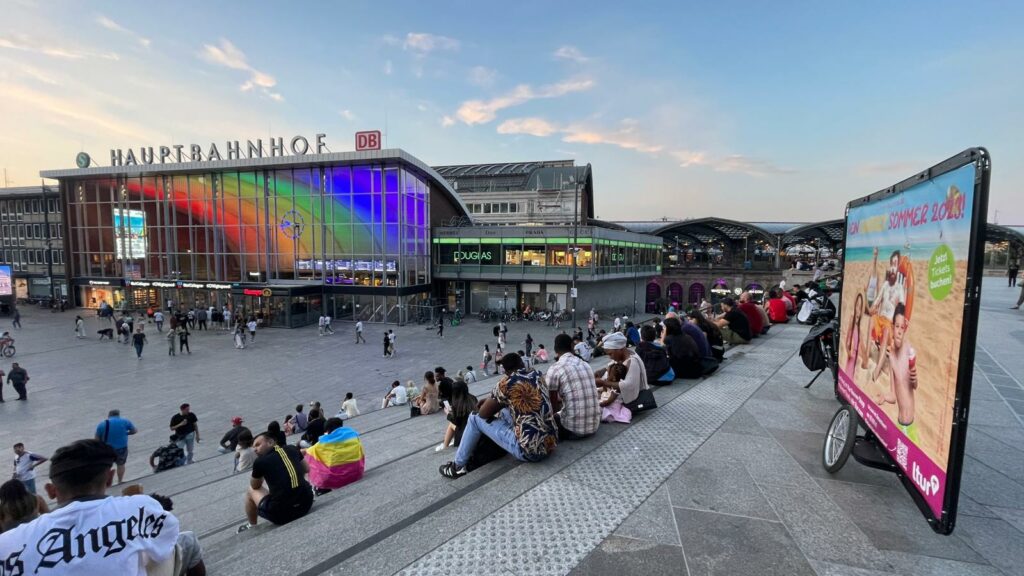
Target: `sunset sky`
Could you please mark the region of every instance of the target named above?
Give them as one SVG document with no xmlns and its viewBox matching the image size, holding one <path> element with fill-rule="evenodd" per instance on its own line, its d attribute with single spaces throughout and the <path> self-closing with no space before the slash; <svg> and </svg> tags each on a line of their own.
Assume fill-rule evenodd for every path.
<svg viewBox="0 0 1024 576">
<path fill-rule="evenodd" d="M 1024 162 L 1024 4 L 1011 2 L 872 2 L 824 4 L 811 2 L 604 3 L 586 2 L 204 2 L 136 3 L 5 0 L 0 25 L 0 163 L 11 186 L 39 184 L 38 170 L 73 167 L 76 152 L 87 151 L 99 164 L 108 164 L 110 148 L 220 142 L 324 132 L 331 151 L 353 150 L 356 130 L 387 129 L 387 147 L 400 147 L 432 165 L 573 158 L 593 165 L 597 216 L 610 220 L 717 216 L 750 221 L 808 221 L 842 217 L 845 202 L 894 183 L 970 146 L 986 146 L 994 156 L 990 220 L 1024 225 L 1020 183 Z"/>
</svg>

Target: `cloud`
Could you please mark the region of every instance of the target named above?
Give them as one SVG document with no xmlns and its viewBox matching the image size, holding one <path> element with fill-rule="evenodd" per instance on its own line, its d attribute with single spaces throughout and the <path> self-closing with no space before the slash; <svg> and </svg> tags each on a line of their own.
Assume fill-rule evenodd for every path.
<svg viewBox="0 0 1024 576">
<path fill-rule="evenodd" d="M 556 59 L 567 60 L 579 63 L 586 63 L 592 59 L 586 56 L 577 48 L 570 45 L 563 45 L 556 50 L 553 55 Z"/>
<path fill-rule="evenodd" d="M 249 64 L 243 52 L 226 39 L 221 39 L 219 45 L 204 44 L 199 56 L 204 60 L 210 63 L 236 70 L 244 71 L 249 73 L 249 77 L 240 87 L 240 91 L 247 92 L 259 87 L 261 93 L 273 100 L 279 102 L 284 100 L 282 94 L 269 90 L 277 85 L 276 79 L 271 75 L 256 69 Z"/>
<path fill-rule="evenodd" d="M 25 75 L 45 84 L 55 86 L 62 84 L 60 82 L 45 72 L 29 66 L 25 65 L 21 66 L 21 70 Z"/>
<path fill-rule="evenodd" d="M 117 61 L 121 58 L 115 52 L 97 52 L 54 45 L 37 39 L 30 39 L 22 34 L 14 37 L 0 37 L 0 48 L 40 54 L 56 58 L 69 60 L 100 59 Z"/>
<path fill-rule="evenodd" d="M 538 118 L 519 118 L 517 119 L 510 119 L 500 124 L 497 128 L 498 134 L 525 134 L 540 137 L 545 137 L 561 130 L 557 127 L 544 119 Z"/>
<path fill-rule="evenodd" d="M 595 145 L 608 145 L 649 155 L 658 156 L 666 152 L 678 162 L 681 168 L 705 167 L 717 172 L 740 173 L 756 176 L 791 174 L 794 170 L 778 166 L 766 160 L 737 154 L 716 156 L 707 152 L 678 149 L 669 151 L 664 144 L 647 137 L 639 129 L 639 123 L 633 119 L 623 119 L 617 129 L 605 129 L 580 123 L 561 125 L 536 117 L 507 119 L 497 127 L 497 133 L 506 135 L 523 134 L 537 137 L 560 136 L 561 142 Z"/>
<path fill-rule="evenodd" d="M 561 135 L 561 141 L 569 143 L 598 144 L 612 145 L 621 148 L 652 154 L 660 152 L 664 149 L 662 145 L 650 142 L 642 137 L 636 130 L 636 122 L 630 119 L 622 120 L 620 129 L 614 130 L 602 130 L 578 124 L 559 126 L 541 118 L 530 117 L 507 120 L 498 126 L 497 131 L 501 134 L 526 134 L 539 137 L 545 137 L 556 133 Z"/>
<path fill-rule="evenodd" d="M 412 52 L 418 56 L 425 56 L 432 52 L 440 50 L 445 51 L 455 51 L 459 49 L 460 45 L 458 40 L 444 36 L 425 33 L 415 33 L 411 32 L 406 35 L 405 41 L 403 43 L 403 49 Z"/>
<path fill-rule="evenodd" d="M 469 83 L 480 87 L 487 88 L 492 87 L 497 77 L 497 71 L 493 69 L 482 66 L 476 66 L 470 69 L 468 77 Z"/>
<path fill-rule="evenodd" d="M 116 22 L 103 15 L 99 15 L 95 20 L 99 25 L 109 30 L 121 33 L 129 36 L 135 39 L 139 44 L 145 48 L 149 47 L 151 43 L 151 40 L 125 28 Z"/>
<path fill-rule="evenodd" d="M 385 63 L 384 68 L 384 74 L 387 75 L 391 75 L 393 72 L 393 65 L 391 60 L 387 60 Z"/>
<path fill-rule="evenodd" d="M 446 115 L 441 118 L 441 123 L 442 127 L 449 127 L 455 124 L 457 122 L 451 117 Z"/>
<path fill-rule="evenodd" d="M 351 110 L 345 109 L 338 113 L 345 119 L 349 121 L 354 121 L 356 118 L 356 116 Z"/>
<path fill-rule="evenodd" d="M 3 98 L 15 101 L 18 105 L 36 109 L 44 117 L 65 121 L 71 126 L 84 127 L 88 126 L 100 133 L 143 142 L 153 141 L 156 136 L 145 129 L 108 114 L 98 108 L 90 109 L 80 101 L 74 98 L 65 99 L 49 91 L 38 91 L 28 87 L 15 84 L 0 84 L 0 94 Z"/>
<path fill-rule="evenodd" d="M 493 121 L 500 110 L 514 106 L 536 99 L 556 98 L 574 92 L 589 90 L 595 85 L 595 81 L 588 79 L 569 79 L 558 83 L 534 89 L 526 84 L 521 84 L 508 93 L 488 101 L 474 100 L 463 102 L 456 113 L 457 118 L 468 125 L 487 123 Z"/>
<path fill-rule="evenodd" d="M 776 165 L 767 160 L 738 154 L 733 154 L 721 156 L 716 156 L 703 152 L 684 150 L 676 150 L 671 153 L 680 163 L 680 167 L 686 168 L 693 167 L 706 167 L 716 172 L 731 173 L 740 173 L 755 176 L 761 176 L 793 174 L 796 170 Z"/>
</svg>

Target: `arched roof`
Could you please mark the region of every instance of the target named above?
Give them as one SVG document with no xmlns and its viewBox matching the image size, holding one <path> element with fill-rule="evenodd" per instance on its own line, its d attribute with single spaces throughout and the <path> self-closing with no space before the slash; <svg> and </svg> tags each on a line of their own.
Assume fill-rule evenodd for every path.
<svg viewBox="0 0 1024 576">
<path fill-rule="evenodd" d="M 833 246 L 841 244 L 845 241 L 845 220 L 840 219 L 800 225 L 786 231 L 782 236 L 782 248 L 796 244 L 805 244 L 817 240 L 822 240 Z"/>
<path fill-rule="evenodd" d="M 706 244 L 726 240 L 730 241 L 747 239 L 752 237 L 761 239 L 774 246 L 776 239 L 775 235 L 755 225 L 721 218 L 709 217 L 676 222 L 670 222 L 650 223 L 661 225 L 652 227 L 647 233 L 661 236 L 665 238 L 673 238 L 678 237 L 697 244 Z M 621 223 L 626 227 L 635 231 L 640 232 L 639 228 L 647 228 L 647 226 L 635 227 L 635 223 Z"/>
<path fill-rule="evenodd" d="M 1007 226 L 990 223 L 986 224 L 986 241 L 991 242 L 999 242 L 1004 241 L 1015 242 L 1019 244 L 1024 244 L 1024 226 Z"/>
</svg>

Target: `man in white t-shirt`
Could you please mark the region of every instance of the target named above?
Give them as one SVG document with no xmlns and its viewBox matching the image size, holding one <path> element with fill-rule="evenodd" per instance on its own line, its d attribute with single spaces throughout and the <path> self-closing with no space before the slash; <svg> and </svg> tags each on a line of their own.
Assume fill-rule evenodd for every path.
<svg viewBox="0 0 1024 576">
<path fill-rule="evenodd" d="M 408 394 L 406 388 L 402 386 L 400 382 L 396 380 L 392 383 L 391 388 L 384 398 L 382 404 L 382 408 L 404 405 L 408 402 Z"/>
<path fill-rule="evenodd" d="M 579 358 L 586 362 L 590 361 L 592 357 L 592 350 L 589 345 L 585 341 L 575 338 L 574 351 Z"/>
<path fill-rule="evenodd" d="M 170 573 L 179 531 L 179 521 L 151 497 L 143 495 L 120 497 L 106 496 L 105 492 L 112 482 L 116 457 L 114 450 L 102 442 L 91 439 L 77 441 L 56 451 L 51 460 L 50 481 L 45 488 L 49 497 L 56 500 L 59 508 L 0 535 L 0 566 L 4 567 L 4 574 L 39 574 L 52 575 L 83 574 L 113 574 L 129 576 L 143 576 L 163 570 Z"/>
<path fill-rule="evenodd" d="M 36 476 L 34 469 L 47 461 L 47 458 L 33 453 L 26 450 L 23 443 L 20 442 L 13 445 L 13 449 L 15 454 L 13 478 L 22 482 L 30 493 L 36 494 L 35 480 Z"/>
<path fill-rule="evenodd" d="M 318 336 L 325 336 L 325 328 L 326 324 L 324 315 L 321 315 L 318 320 Z"/>
<path fill-rule="evenodd" d="M 360 320 L 356 322 L 355 328 L 356 334 L 356 339 L 355 344 L 363 343 L 367 343 L 363 335 L 363 322 Z"/>
<path fill-rule="evenodd" d="M 334 334 L 334 331 L 331 325 L 332 319 L 330 315 L 325 314 L 324 319 L 324 327 L 325 333 Z"/>
</svg>

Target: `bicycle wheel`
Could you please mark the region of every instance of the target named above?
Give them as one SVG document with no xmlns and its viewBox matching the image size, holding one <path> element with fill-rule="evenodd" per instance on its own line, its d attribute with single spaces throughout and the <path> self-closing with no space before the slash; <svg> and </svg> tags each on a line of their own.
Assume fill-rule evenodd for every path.
<svg viewBox="0 0 1024 576">
<path fill-rule="evenodd" d="M 850 405 L 844 404 L 834 415 L 830 423 L 823 446 L 822 459 L 823 466 L 827 472 L 834 473 L 841 469 L 851 454 L 856 437 L 859 422 L 859 418 L 856 412 Z"/>
<path fill-rule="evenodd" d="M 14 356 L 16 351 L 14 345 L 8 345 L 3 348 L 3 357 L 10 358 Z"/>
</svg>

